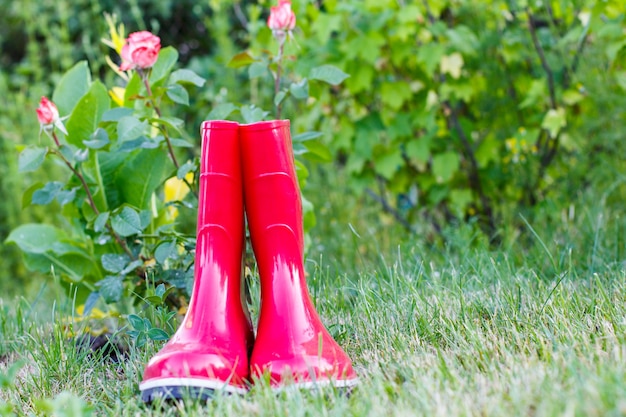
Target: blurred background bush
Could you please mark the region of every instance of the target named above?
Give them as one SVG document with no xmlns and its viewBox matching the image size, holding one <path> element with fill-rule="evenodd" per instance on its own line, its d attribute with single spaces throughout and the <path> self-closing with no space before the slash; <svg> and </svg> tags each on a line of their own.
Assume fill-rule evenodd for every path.
<svg viewBox="0 0 626 417">
<path fill-rule="evenodd" d="M 287 53 L 296 57 L 291 64 L 297 69 L 331 62 L 352 76 L 340 86 L 315 96 L 320 99 L 287 105 L 283 114 L 291 119 L 295 131 L 312 130 L 322 131 L 332 161 L 314 166 L 315 178 L 307 195 L 322 214 L 315 241 L 327 243 L 336 214 L 325 201 L 329 198 L 347 200 L 339 205 L 374 214 L 366 218 L 373 228 L 384 231 L 386 224 L 395 223 L 406 229 L 406 234 L 381 239 L 391 247 L 401 239 L 434 245 L 446 243 L 449 227 L 463 222 L 497 246 L 522 238 L 526 220 L 537 227 L 573 220 L 588 207 L 601 201 L 608 213 L 620 214 L 626 194 L 626 145 L 623 136 L 626 126 L 626 7 L 621 0 L 543 0 L 539 2 L 486 0 L 369 0 L 323 1 L 293 0 L 298 26 Z M 115 14 L 129 32 L 147 29 L 160 37 L 163 45 L 174 45 L 180 53 L 180 66 L 192 69 L 208 81 L 175 116 L 185 119 L 190 138 L 217 105 L 230 102 L 240 104 L 273 96 L 269 74 L 251 74 L 249 69 L 228 69 L 227 64 L 235 54 L 248 48 L 259 53 L 272 37 L 264 21 L 273 2 L 238 0 L 127 0 L 27 0 L 0 2 L 0 193 L 0 243 L 17 226 L 26 222 L 54 223 L 53 213 L 32 206 L 22 211 L 22 195 L 31 182 L 48 180 L 61 173 L 61 169 L 17 175 L 17 157 L 21 148 L 40 141 L 35 109 L 40 97 L 51 93 L 56 80 L 79 60 L 88 59 L 94 78 L 114 77 L 106 70 L 105 56 L 118 59 L 99 39 L 108 36 L 104 13 Z M 0 284 L 8 296 L 38 283 L 24 268 L 17 248 L 0 244 Z M 619 222 L 615 230 L 616 248 L 623 251 L 624 226 Z"/>
</svg>

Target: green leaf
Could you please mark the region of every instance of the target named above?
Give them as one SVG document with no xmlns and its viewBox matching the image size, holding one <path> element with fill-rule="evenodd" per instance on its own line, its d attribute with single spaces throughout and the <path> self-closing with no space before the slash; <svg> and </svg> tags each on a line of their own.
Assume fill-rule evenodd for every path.
<svg viewBox="0 0 626 417">
<path fill-rule="evenodd" d="M 431 77 L 433 76 L 435 71 L 438 67 L 440 65 L 441 59 L 445 52 L 445 46 L 439 43 L 427 43 L 419 47 L 417 51 L 417 59 L 423 66 L 428 76 Z"/>
<path fill-rule="evenodd" d="M 176 103 L 181 104 L 187 106 L 189 105 L 189 95 L 186 89 L 182 85 L 178 84 L 172 84 L 166 89 L 166 93 L 169 98 Z"/>
<path fill-rule="evenodd" d="M 171 84 L 176 83 L 187 83 L 195 85 L 198 87 L 202 87 L 205 84 L 206 80 L 198 75 L 194 71 L 187 69 L 180 69 L 173 72 L 170 76 L 169 81 Z"/>
<path fill-rule="evenodd" d="M 156 249 L 154 253 L 155 259 L 159 264 L 164 264 L 168 258 L 173 257 L 177 255 L 177 246 L 175 241 L 167 241 L 160 244 Z"/>
<path fill-rule="evenodd" d="M 122 296 L 123 292 L 123 282 L 122 277 L 118 276 L 108 276 L 95 284 L 100 287 L 99 291 L 105 302 L 110 303 L 116 302 L 120 300 Z"/>
<path fill-rule="evenodd" d="M 142 230 L 149 226 L 151 222 L 152 218 L 152 210 L 148 209 L 144 210 L 139 211 L 140 220 L 140 226 Z"/>
<path fill-rule="evenodd" d="M 256 122 L 261 121 L 270 113 L 266 111 L 264 111 L 260 108 L 253 105 L 244 105 L 246 106 L 241 106 L 240 111 L 245 123 L 252 123 Z"/>
<path fill-rule="evenodd" d="M 94 231 L 96 232 L 100 232 L 104 230 L 106 226 L 106 224 L 109 218 L 110 214 L 109 212 L 104 212 L 99 214 L 96 218 L 94 222 Z"/>
<path fill-rule="evenodd" d="M 309 160 L 316 162 L 328 162 L 332 161 L 332 155 L 329 149 L 325 145 L 318 141 L 307 141 L 305 142 L 300 142 L 303 144 L 307 151 L 304 155 Z"/>
<path fill-rule="evenodd" d="M 67 141 L 71 144 L 80 147 L 85 147 L 83 141 L 90 138 L 97 128 L 104 112 L 108 110 L 110 106 L 110 99 L 106 87 L 99 81 L 95 81 L 87 93 L 82 97 L 68 120 L 66 125 L 68 132 Z"/>
<path fill-rule="evenodd" d="M 173 147 L 193 148 L 194 146 L 192 143 L 184 139 L 178 138 L 170 138 L 170 142 Z"/>
<path fill-rule="evenodd" d="M 394 149 L 389 152 L 382 155 L 376 157 L 374 166 L 375 172 L 379 174 L 383 177 L 387 179 L 391 179 L 395 173 L 403 163 L 402 155 L 399 149 Z"/>
<path fill-rule="evenodd" d="M 120 270 L 120 275 L 125 276 L 130 273 L 143 266 L 143 262 L 140 258 L 131 262 L 121 271 Z"/>
<path fill-rule="evenodd" d="M 457 50 L 466 55 L 475 55 L 481 46 L 476 35 L 466 25 L 455 25 L 454 27 L 446 30 L 446 35 L 451 45 Z"/>
<path fill-rule="evenodd" d="M 313 68 L 310 73 L 308 78 L 312 79 L 319 80 L 335 86 L 340 84 L 350 76 L 338 68 L 332 65 L 323 65 Z"/>
<path fill-rule="evenodd" d="M 100 149 L 104 147 L 110 143 L 108 134 L 105 130 L 101 128 L 97 128 L 95 132 L 91 135 L 90 140 L 84 140 L 83 142 L 88 148 L 95 149 Z"/>
<path fill-rule="evenodd" d="M 146 329 L 145 323 L 143 319 L 137 315 L 133 314 L 129 314 L 127 318 L 130 324 L 135 330 L 143 331 L 147 330 Z"/>
<path fill-rule="evenodd" d="M 453 152 L 446 152 L 433 156 L 432 163 L 432 170 L 434 175 L 437 182 L 440 183 L 448 182 L 457 171 L 459 170 L 460 164 L 459 156 Z"/>
<path fill-rule="evenodd" d="M 80 61 L 63 75 L 57 84 L 51 99 L 55 104 L 61 116 L 67 116 L 73 111 L 76 105 L 83 96 L 87 93 L 92 82 L 90 73 L 87 61 Z"/>
<path fill-rule="evenodd" d="M 256 61 L 248 52 L 241 52 L 233 57 L 229 62 L 227 66 L 231 68 L 238 68 L 246 66 L 251 64 Z"/>
<path fill-rule="evenodd" d="M 61 189 L 63 188 L 64 184 L 60 182 L 55 181 L 53 182 L 48 182 L 44 187 L 37 190 L 33 193 L 31 203 L 37 205 L 45 205 L 51 203 L 55 198 Z"/>
<path fill-rule="evenodd" d="M 412 94 L 410 86 L 404 82 L 386 82 L 381 85 L 380 95 L 382 102 L 394 110 L 399 110 L 405 102 L 411 98 Z"/>
<path fill-rule="evenodd" d="M 11 231 L 6 241 L 9 243 L 14 243 L 24 252 L 39 254 L 46 252 L 52 249 L 55 242 L 59 241 L 63 235 L 61 231 L 53 226 L 44 224 L 24 224 Z"/>
<path fill-rule="evenodd" d="M 119 142 L 124 142 L 136 139 L 141 136 L 145 134 L 148 128 L 148 121 L 141 121 L 137 118 L 133 116 L 128 116 L 120 119 L 117 126 L 117 133 Z"/>
<path fill-rule="evenodd" d="M 196 164 L 190 161 L 189 161 L 181 165 L 177 171 L 177 178 L 179 179 L 183 179 L 189 172 L 193 172 L 196 168 Z"/>
<path fill-rule="evenodd" d="M 317 18 L 312 21 L 312 29 L 310 33 L 314 34 L 317 38 L 320 45 L 326 45 L 332 33 L 336 31 L 340 31 L 342 24 L 343 20 L 341 15 L 337 14 L 324 13 L 320 13 Z"/>
<path fill-rule="evenodd" d="M 283 101 L 287 94 L 285 91 L 279 91 L 274 98 L 274 104 L 275 106 L 279 106 L 282 101 Z"/>
<path fill-rule="evenodd" d="M 145 332 L 142 332 L 137 335 L 136 344 L 137 347 L 140 348 L 146 344 L 148 340 L 147 336 Z"/>
<path fill-rule="evenodd" d="M 43 188 L 44 184 L 40 182 L 36 182 L 26 189 L 23 194 L 22 199 L 22 209 L 26 208 L 32 204 L 32 197 L 35 192 L 39 189 Z"/>
<path fill-rule="evenodd" d="M 101 121 L 104 122 L 115 122 L 119 121 L 123 117 L 131 116 L 133 113 L 133 109 L 125 107 L 116 107 L 106 111 L 102 116 Z"/>
<path fill-rule="evenodd" d="M 551 138 L 556 138 L 562 128 L 566 127 L 567 123 L 565 109 L 561 107 L 555 109 L 550 109 L 546 114 L 543 119 L 541 127 L 548 131 Z"/>
<path fill-rule="evenodd" d="M 150 208 L 150 204 L 151 196 L 154 191 L 164 180 L 166 171 L 171 164 L 168 160 L 167 153 L 160 149 L 142 149 L 133 157 L 126 160 L 119 170 L 116 176 L 116 185 L 124 199 L 124 201 L 133 206 L 142 209 L 146 209 Z"/>
<path fill-rule="evenodd" d="M 177 131 L 178 132 L 180 132 L 184 125 L 184 121 L 181 119 L 174 117 L 159 117 L 157 118 L 153 118 L 151 119 L 151 123 L 159 123 L 164 125 Z"/>
<path fill-rule="evenodd" d="M 84 307 L 82 316 L 85 317 L 89 317 L 93 309 L 96 305 L 100 298 L 100 293 L 97 291 L 92 291 L 88 296 L 84 304 Z"/>
<path fill-rule="evenodd" d="M 523 101 L 519 104 L 519 108 L 522 109 L 532 106 L 540 102 L 544 99 L 546 91 L 546 84 L 545 80 L 541 79 L 536 79 L 531 82 L 529 87 L 525 90 L 527 91 L 526 96 Z"/>
<path fill-rule="evenodd" d="M 616 71 L 614 75 L 617 83 L 622 90 L 626 91 L 626 71 Z"/>
<path fill-rule="evenodd" d="M 576 104 L 583 100 L 586 97 L 578 91 L 572 88 L 567 90 L 563 92 L 562 98 L 564 103 L 567 105 L 571 106 Z"/>
<path fill-rule="evenodd" d="M 309 132 L 304 132 L 300 134 L 298 134 L 292 137 L 292 142 L 303 142 L 318 138 L 322 136 L 323 134 L 322 132 L 308 131 Z"/>
<path fill-rule="evenodd" d="M 18 172 L 28 172 L 33 171 L 39 168 L 43 164 L 46 155 L 48 151 L 47 147 L 28 146 L 21 152 L 18 158 Z"/>
<path fill-rule="evenodd" d="M 93 256 L 80 248 L 69 245 L 65 245 L 75 250 L 71 251 L 66 250 L 61 254 L 54 251 L 47 251 L 40 254 L 28 252 L 24 254 L 24 263 L 29 270 L 36 271 L 43 273 L 49 273 L 53 270 L 55 274 L 59 274 L 73 282 L 80 282 L 86 277 L 100 277 L 100 272 L 94 266 Z"/>
<path fill-rule="evenodd" d="M 165 341 L 169 339 L 169 335 L 163 330 L 159 328 L 150 328 L 152 329 L 148 330 L 147 334 L 150 339 L 154 341 Z"/>
<path fill-rule="evenodd" d="M 259 61 L 257 62 L 252 62 L 249 67 L 248 70 L 248 75 L 250 79 L 258 78 L 267 76 L 269 73 L 267 63 Z"/>
<path fill-rule="evenodd" d="M 127 237 L 136 234 L 140 233 L 142 231 L 139 213 L 133 209 L 129 207 L 124 207 L 119 214 L 115 215 L 111 218 L 111 225 L 113 229 L 116 233 L 122 237 Z"/>
<path fill-rule="evenodd" d="M 309 175 L 309 171 L 303 163 L 297 159 L 295 161 L 295 166 L 296 174 L 298 178 L 298 183 L 300 188 L 303 189 L 306 184 L 306 181 Z"/>
<path fill-rule="evenodd" d="M 163 297 L 166 293 L 166 289 L 164 284 L 162 283 L 161 283 L 156 287 L 155 292 L 156 296 L 160 297 L 158 298 L 163 298 Z"/>
<path fill-rule="evenodd" d="M 416 165 L 421 166 L 427 163 L 430 156 L 430 145 L 431 141 L 429 137 L 422 137 L 412 140 L 406 144 L 406 153 L 410 160 Z"/>
<path fill-rule="evenodd" d="M 468 189 L 457 189 L 451 191 L 449 197 L 451 203 L 452 209 L 458 217 L 462 217 L 465 213 L 468 206 L 472 203 L 473 199 L 472 191 Z"/>
<path fill-rule="evenodd" d="M 63 206 L 75 200 L 76 195 L 76 191 L 78 187 L 76 187 L 70 190 L 60 190 L 56 195 L 56 199 L 61 206 Z"/>
<path fill-rule="evenodd" d="M 220 103 L 211 110 L 207 117 L 207 120 L 224 120 L 233 112 L 239 108 L 231 103 Z"/>
<path fill-rule="evenodd" d="M 142 79 L 137 72 L 133 72 L 133 74 L 127 84 L 125 89 L 124 98 L 124 106 L 133 109 L 135 105 L 133 101 L 137 99 L 143 85 Z"/>
<path fill-rule="evenodd" d="M 101 256 L 101 262 L 103 267 L 106 271 L 114 273 L 118 273 L 122 271 L 130 261 L 128 255 L 124 254 L 112 254 L 108 253 Z"/>
<path fill-rule="evenodd" d="M 297 83 L 290 84 L 290 92 L 293 97 L 299 100 L 303 100 L 309 98 L 309 88 L 308 81 L 305 77 L 304 79 Z"/>
<path fill-rule="evenodd" d="M 151 70 L 149 78 L 149 82 L 151 86 L 152 86 L 164 79 L 170 72 L 176 63 L 178 59 L 178 52 L 174 47 L 168 46 L 160 50 L 158 58 Z"/>
</svg>

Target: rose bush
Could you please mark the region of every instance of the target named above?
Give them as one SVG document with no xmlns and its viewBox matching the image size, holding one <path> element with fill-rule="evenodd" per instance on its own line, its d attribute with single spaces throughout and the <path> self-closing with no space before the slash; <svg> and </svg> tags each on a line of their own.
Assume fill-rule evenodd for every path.
<svg viewBox="0 0 626 417">
<path fill-rule="evenodd" d="M 179 55 L 173 47 L 161 48 L 159 37 L 146 32 L 131 33 L 120 50 L 121 66 L 111 66 L 119 76 L 114 86 L 107 87 L 99 80 L 92 80 L 88 64 L 80 61 L 60 78 L 51 100 L 43 97 L 37 110 L 38 119 L 51 142 L 28 147 L 21 152 L 18 163 L 21 172 L 35 171 L 52 158 L 60 159 L 70 174 L 64 179 L 34 184 L 25 194 L 24 205 L 50 205 L 56 217 L 56 224 L 26 223 L 13 230 L 7 240 L 17 245 L 24 254 L 25 264 L 29 269 L 45 273 L 52 271 L 71 289 L 79 307 L 83 303 L 85 316 L 99 302 L 109 303 L 112 310 L 126 309 L 142 300 L 161 305 L 170 294 L 168 304 L 180 307 L 186 298 L 173 295 L 184 295 L 193 278 L 194 229 L 177 224 L 177 210 L 190 210 L 186 218 L 195 218 L 196 191 L 193 179 L 197 164 L 190 150 L 194 147 L 183 128 L 183 121 L 167 114 L 173 106 L 188 105 L 188 90 L 204 85 L 205 80 L 190 70 L 174 70 Z M 118 51 L 121 28 L 115 28 L 111 21 L 113 37 L 107 43 Z M 155 332 L 155 337 L 162 337 L 163 333 Z M 180 181 L 165 181 L 172 177 Z M 185 157 L 185 164 L 177 162 Z"/>
</svg>

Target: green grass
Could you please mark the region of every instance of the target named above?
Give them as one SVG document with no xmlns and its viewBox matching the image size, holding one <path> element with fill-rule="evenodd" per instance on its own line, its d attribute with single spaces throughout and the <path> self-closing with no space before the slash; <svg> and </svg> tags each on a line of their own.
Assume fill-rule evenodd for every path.
<svg viewBox="0 0 626 417">
<path fill-rule="evenodd" d="M 529 220 L 526 234 L 508 240 L 502 249 L 490 250 L 468 226 L 449 228 L 445 245 L 427 245 L 423 240 L 404 235 L 395 225 L 384 224 L 370 204 L 352 200 L 317 202 L 319 226 L 307 266 L 312 297 L 329 330 L 353 359 L 362 382 L 349 398 L 333 391 L 273 394 L 265 383 L 259 383 L 246 396 L 218 397 L 206 405 L 188 401 L 181 405 L 147 408 L 139 400 L 138 385 L 144 365 L 161 345 L 151 343 L 138 349 L 131 341 L 129 359 L 117 365 L 96 355 L 88 356 L 68 341 L 68 325 L 62 322 L 71 304 L 55 306 L 18 302 L 0 307 L 0 376 L 0 399 L 17 415 L 85 415 L 90 408 L 94 415 L 151 416 L 231 415 L 246 416 L 396 416 L 537 415 L 613 416 L 626 415 L 626 280 L 623 247 L 624 220 L 602 207 L 591 208 L 548 228 L 541 219 Z M 258 296 L 258 286 L 252 285 L 253 296 Z"/>
</svg>

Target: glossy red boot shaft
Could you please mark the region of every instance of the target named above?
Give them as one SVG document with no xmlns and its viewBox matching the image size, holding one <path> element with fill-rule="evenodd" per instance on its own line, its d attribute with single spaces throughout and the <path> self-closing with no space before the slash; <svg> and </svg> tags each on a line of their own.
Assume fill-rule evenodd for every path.
<svg viewBox="0 0 626 417">
<path fill-rule="evenodd" d="M 179 329 L 167 343 L 147 365 L 140 388 L 144 394 L 144 399 L 150 400 L 157 396 L 175 396 L 184 388 L 214 390 L 242 393 L 246 391 L 246 382 L 249 376 L 248 355 L 253 342 L 253 334 L 247 311 L 242 302 L 241 277 L 244 226 L 240 151 L 237 122 L 213 121 L 202 124 L 202 151 L 200 173 L 197 235 L 194 284 L 188 310 Z"/>
<path fill-rule="evenodd" d="M 307 289 L 303 265 L 304 247 L 302 206 L 295 168 L 288 120 L 240 125 L 245 208 L 252 244 L 259 271 L 261 283 L 261 309 L 257 334 L 250 362 L 252 376 L 258 377 L 268 371 L 274 388 L 281 388 L 288 380 L 300 387 L 312 387 L 331 384 L 338 387 L 350 387 L 358 381 L 350 360 L 324 327 L 312 303 Z"/>
</svg>

